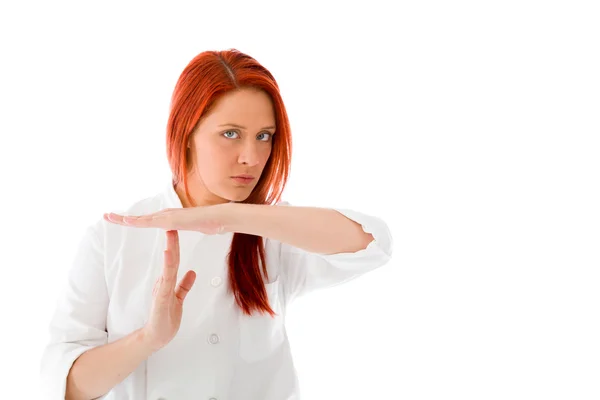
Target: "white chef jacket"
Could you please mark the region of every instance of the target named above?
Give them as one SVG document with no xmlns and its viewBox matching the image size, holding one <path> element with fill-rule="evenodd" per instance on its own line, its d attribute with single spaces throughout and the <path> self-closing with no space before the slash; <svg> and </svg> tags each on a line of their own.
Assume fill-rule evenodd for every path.
<svg viewBox="0 0 600 400">
<path fill-rule="evenodd" d="M 179 231 L 180 247 L 180 264 L 177 281 L 190 269 L 196 271 L 196 282 L 186 297 L 180 329 L 172 341 L 144 361 L 127 377 L 100 399 L 117 400 L 300 400 L 300 389 L 285 328 L 286 307 L 295 299 L 314 290 L 341 284 L 386 264 L 392 256 L 392 236 L 383 219 L 346 209 L 335 209 L 361 225 L 364 231 L 372 234 L 374 238 L 366 248 L 352 253 L 322 254 L 309 252 L 275 240 L 264 238 L 268 275 L 265 284 L 270 305 L 277 314 L 274 319 L 268 314 L 244 315 L 227 291 L 228 279 L 226 259 L 233 233 L 210 235 L 189 231 Z M 41 358 L 41 382 L 45 399 L 57 400 L 65 398 L 66 378 L 75 359 L 89 349 L 115 341 L 144 326 L 150 312 L 153 285 L 163 269 L 163 252 L 166 248 L 166 230 L 157 228 L 133 228 L 110 223 L 101 218 L 86 228 L 69 271 L 66 287 L 59 300 L 49 327 L 50 339 Z M 170 181 L 160 193 L 137 202 L 125 210 L 115 212 L 126 215 L 141 215 L 169 208 L 182 208 L 182 204 Z M 290 205 L 284 200 L 275 206 Z"/>
</svg>

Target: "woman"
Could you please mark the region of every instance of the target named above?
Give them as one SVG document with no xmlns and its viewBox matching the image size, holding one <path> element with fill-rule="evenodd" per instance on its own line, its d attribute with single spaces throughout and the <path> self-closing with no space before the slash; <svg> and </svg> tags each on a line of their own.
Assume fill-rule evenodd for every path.
<svg viewBox="0 0 600 400">
<path fill-rule="evenodd" d="M 69 273 L 68 284 L 50 325 L 51 339 L 42 356 L 42 383 L 49 399 L 144 399 L 271 400 L 300 399 L 298 382 L 284 325 L 286 308 L 293 300 L 309 292 L 348 281 L 387 263 L 392 255 L 392 239 L 387 226 L 381 219 L 351 210 L 292 206 L 280 200 L 291 166 L 291 132 L 284 104 L 274 77 L 254 59 L 238 51 L 205 51 L 194 58 L 183 71 L 174 89 L 167 129 L 167 155 L 173 176 L 159 195 L 141 200 L 122 211 L 106 214 L 86 230 Z"/>
</svg>

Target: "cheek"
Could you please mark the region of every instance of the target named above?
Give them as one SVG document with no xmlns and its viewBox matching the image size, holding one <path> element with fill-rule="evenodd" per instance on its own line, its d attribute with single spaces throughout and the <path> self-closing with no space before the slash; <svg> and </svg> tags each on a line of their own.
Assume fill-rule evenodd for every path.
<svg viewBox="0 0 600 400">
<path fill-rule="evenodd" d="M 224 172 L 227 168 L 228 162 L 227 156 L 228 152 L 224 149 L 218 149 L 214 147 L 209 148 L 205 148 L 197 153 L 197 166 L 199 175 L 200 175 L 205 183 L 215 182 L 221 180 Z"/>
<path fill-rule="evenodd" d="M 223 168 L 220 166 L 227 162 L 230 157 L 231 153 L 231 146 L 227 146 L 227 143 L 217 141 L 213 142 L 207 141 L 198 149 L 198 159 L 199 165 L 206 166 L 216 169 Z"/>
<path fill-rule="evenodd" d="M 261 158 L 263 166 L 267 163 L 272 152 L 272 148 L 270 147 L 266 149 L 265 149 L 263 153 Z"/>
</svg>

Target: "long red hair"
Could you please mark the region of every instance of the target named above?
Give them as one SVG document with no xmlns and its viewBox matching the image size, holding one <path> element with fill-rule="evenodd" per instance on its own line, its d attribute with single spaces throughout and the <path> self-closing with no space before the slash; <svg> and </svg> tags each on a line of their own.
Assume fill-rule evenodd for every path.
<svg viewBox="0 0 600 400">
<path fill-rule="evenodd" d="M 175 86 L 171 100 L 170 111 L 167 127 L 166 144 L 167 157 L 173 176 L 173 185 L 183 182 L 187 199 L 192 206 L 196 205 L 189 195 L 187 180 L 188 170 L 191 166 L 190 153 L 186 151 L 190 136 L 202 117 L 208 113 L 215 102 L 221 95 L 234 90 L 250 87 L 260 89 L 269 95 L 273 103 L 276 122 L 276 128 L 270 156 L 259 180 L 249 197 L 242 203 L 263 204 L 272 205 L 279 201 L 289 176 L 292 149 L 291 134 L 287 113 L 275 79 L 270 72 L 253 58 L 235 49 L 221 51 L 206 51 L 199 54 L 190 61 L 181 74 Z M 263 237 L 234 232 L 228 258 L 228 274 L 230 282 L 230 288 L 238 305 L 246 315 L 251 315 L 254 310 L 275 315 L 269 304 L 261 270 L 268 279 Z"/>
</svg>

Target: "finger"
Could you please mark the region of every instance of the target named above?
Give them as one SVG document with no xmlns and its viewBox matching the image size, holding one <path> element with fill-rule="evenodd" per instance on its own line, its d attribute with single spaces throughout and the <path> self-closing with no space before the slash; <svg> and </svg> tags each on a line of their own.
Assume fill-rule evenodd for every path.
<svg viewBox="0 0 600 400">
<path fill-rule="evenodd" d="M 156 280 L 153 287 L 152 295 L 155 296 L 157 292 L 157 290 L 162 280 L 162 276 L 159 276 Z"/>
<path fill-rule="evenodd" d="M 161 294 L 166 296 L 171 294 L 175 287 L 179 263 L 179 258 L 175 248 L 178 242 L 176 239 L 177 235 L 177 231 L 167 231 L 166 235 L 167 237 L 167 248 L 164 252 L 163 282 L 160 289 Z"/>
<path fill-rule="evenodd" d="M 139 227 L 157 227 L 167 229 L 171 229 L 170 225 L 172 217 L 171 209 L 165 209 L 154 213 L 138 216 L 121 216 L 117 215 L 116 218 L 117 221 L 127 225 Z"/>
<path fill-rule="evenodd" d="M 178 267 L 179 266 L 180 260 L 180 247 L 178 231 L 176 230 L 171 230 L 173 238 L 172 247 L 173 251 L 172 252 L 174 256 L 175 260 L 173 261 L 177 263 Z"/>
<path fill-rule="evenodd" d="M 178 286 L 175 291 L 175 296 L 183 303 L 184 300 L 194 283 L 196 278 L 196 274 L 194 270 L 189 270 L 181 280 Z"/>
</svg>

